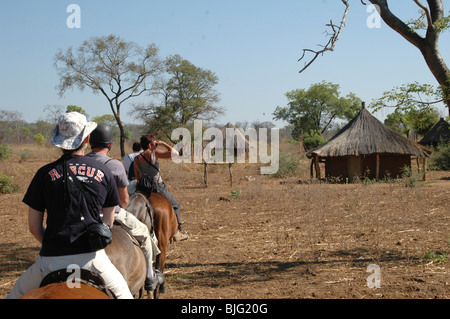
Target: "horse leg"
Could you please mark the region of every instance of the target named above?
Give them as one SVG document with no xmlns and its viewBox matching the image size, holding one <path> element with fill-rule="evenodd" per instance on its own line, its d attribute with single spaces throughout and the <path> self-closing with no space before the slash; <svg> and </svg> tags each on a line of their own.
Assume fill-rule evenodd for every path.
<svg viewBox="0 0 450 319">
<path fill-rule="evenodd" d="M 158 245 L 161 252 L 157 257 L 155 268 L 159 270 L 164 276 L 164 272 L 168 243 L 175 234 L 177 229 L 178 224 L 176 218 L 172 205 L 168 199 L 163 195 L 155 193 L 149 199 L 154 209 L 154 227 L 156 236 L 158 240 Z M 164 282 L 163 284 L 156 288 L 155 294 L 156 298 L 160 292 L 165 292 Z"/>
</svg>

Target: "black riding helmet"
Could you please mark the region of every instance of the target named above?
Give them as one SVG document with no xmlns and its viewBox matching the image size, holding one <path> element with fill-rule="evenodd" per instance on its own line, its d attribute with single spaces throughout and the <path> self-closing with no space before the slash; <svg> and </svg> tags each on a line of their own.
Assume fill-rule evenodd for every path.
<svg viewBox="0 0 450 319">
<path fill-rule="evenodd" d="M 108 147 L 109 145 L 113 140 L 113 133 L 112 128 L 108 125 L 104 123 L 98 125 L 96 129 L 91 133 L 90 138 L 90 143 L 92 147 Z"/>
</svg>

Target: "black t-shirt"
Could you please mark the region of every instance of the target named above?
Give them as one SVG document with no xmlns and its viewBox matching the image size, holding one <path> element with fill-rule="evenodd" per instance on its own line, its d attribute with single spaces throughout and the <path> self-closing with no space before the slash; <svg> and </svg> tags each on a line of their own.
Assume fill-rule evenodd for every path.
<svg viewBox="0 0 450 319">
<path fill-rule="evenodd" d="M 46 226 L 40 256 L 59 256 L 85 253 L 91 251 L 85 237 L 86 225 L 101 222 L 101 215 L 90 210 L 82 193 L 70 177 L 64 178 L 62 161 L 58 160 L 39 169 L 31 182 L 23 200 L 25 204 L 36 210 L 43 212 L 47 211 Z M 67 159 L 68 166 L 91 194 L 100 214 L 103 207 L 111 207 L 121 204 L 115 181 L 110 170 L 103 164 L 93 159 L 83 156 L 72 155 L 63 158 Z M 68 180 L 68 187 L 64 187 L 64 180 Z M 84 218 L 84 223 L 81 218 L 81 214 Z"/>
</svg>

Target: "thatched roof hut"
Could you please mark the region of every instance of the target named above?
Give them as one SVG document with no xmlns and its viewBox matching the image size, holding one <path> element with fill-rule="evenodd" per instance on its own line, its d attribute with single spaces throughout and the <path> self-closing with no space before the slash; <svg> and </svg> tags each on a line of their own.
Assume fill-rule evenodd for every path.
<svg viewBox="0 0 450 319">
<path fill-rule="evenodd" d="M 223 137 L 223 146 L 226 150 L 227 146 L 227 129 L 230 129 L 231 134 L 229 137 L 234 139 L 231 141 L 231 145 L 234 147 L 235 151 L 241 146 L 244 149 L 248 151 L 249 147 L 249 143 L 248 138 L 240 131 L 242 130 L 237 129 L 232 123 L 228 122 L 221 130 Z"/>
<path fill-rule="evenodd" d="M 320 177 L 319 161 L 325 163 L 325 173 L 327 177 L 336 177 L 347 178 L 351 180 L 356 176 L 365 176 L 378 179 L 381 176 L 391 176 L 389 177 L 401 176 L 401 171 L 404 166 L 411 167 L 411 156 L 415 156 L 427 158 L 429 154 L 414 142 L 394 132 L 369 113 L 363 102 L 363 107 L 359 114 L 344 127 L 332 138 L 325 144 L 307 153 L 307 157 L 312 158 L 312 167 L 314 163 L 316 167 L 316 176 Z"/>
<path fill-rule="evenodd" d="M 429 145 L 436 147 L 438 143 L 445 142 L 450 142 L 450 123 L 446 122 L 442 117 L 429 132 L 423 137 L 419 143 L 422 145 L 431 146 Z"/>
</svg>

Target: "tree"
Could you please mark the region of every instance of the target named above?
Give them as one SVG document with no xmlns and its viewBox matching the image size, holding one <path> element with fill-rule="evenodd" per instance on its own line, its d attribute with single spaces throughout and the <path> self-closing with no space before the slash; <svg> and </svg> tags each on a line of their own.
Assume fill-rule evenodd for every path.
<svg viewBox="0 0 450 319">
<path fill-rule="evenodd" d="M 66 111 L 66 113 L 73 112 L 77 112 L 86 116 L 87 118 L 88 116 L 85 110 L 81 107 L 74 105 L 68 105 Z"/>
<path fill-rule="evenodd" d="M 0 110 L 0 142 L 6 141 L 10 142 L 14 140 L 16 143 L 20 143 L 22 128 L 25 123 L 22 118 L 22 113 L 18 111 L 14 111 Z"/>
<path fill-rule="evenodd" d="M 362 101 L 352 93 L 349 94 L 345 97 L 340 97 L 339 89 L 339 85 L 324 81 L 317 84 L 313 84 L 308 90 L 302 89 L 298 89 L 285 93 L 289 104 L 285 107 L 277 107 L 273 114 L 275 120 L 283 120 L 294 126 L 294 129 L 292 134 L 294 139 L 299 139 L 300 136 L 313 131 L 317 131 L 321 134 L 331 128 L 333 121 L 340 119 L 347 120 L 351 120 L 360 109 Z"/>
<path fill-rule="evenodd" d="M 223 109 L 215 104 L 219 102 L 218 93 L 214 90 L 214 86 L 218 83 L 218 78 L 212 71 L 195 66 L 192 63 L 178 55 L 167 57 L 165 64 L 165 73 L 166 77 L 161 77 L 158 83 L 157 95 L 160 99 L 153 100 L 148 104 L 134 106 L 139 118 L 144 118 L 152 132 L 160 132 L 170 139 L 170 133 L 173 128 L 180 126 L 186 126 L 197 119 L 207 120 L 211 120 L 223 113 Z"/>
<path fill-rule="evenodd" d="M 439 84 L 442 89 L 443 98 L 448 108 L 450 115 L 450 70 L 444 61 L 440 53 L 438 44 L 441 33 L 445 30 L 450 27 L 450 16 L 445 16 L 443 4 L 443 0 L 427 0 L 427 6 L 418 0 L 412 0 L 419 8 L 422 14 L 419 18 L 404 22 L 389 9 L 388 0 L 369 0 L 372 4 L 377 6 L 378 12 L 385 23 L 410 43 L 419 49 L 425 60 L 429 69 Z M 332 30 L 328 43 L 319 51 L 304 48 L 303 55 L 300 60 L 304 58 L 306 53 L 311 52 L 315 55 L 305 66 L 300 72 L 302 72 L 312 64 L 320 54 L 333 50 L 345 25 L 345 21 L 350 7 L 348 0 L 341 0 L 345 6 L 345 11 L 340 25 L 334 25 L 331 21 L 328 25 Z M 420 34 L 419 30 L 424 30 L 425 34 Z M 364 0 L 360 1 L 365 5 Z"/>
<path fill-rule="evenodd" d="M 443 101 L 442 96 L 442 89 L 433 87 L 432 85 L 424 84 L 420 84 L 416 82 L 403 85 L 395 88 L 390 91 L 384 92 L 382 97 L 370 105 L 377 111 L 384 107 L 390 107 L 395 109 L 394 112 L 388 115 L 385 124 L 389 126 L 398 133 L 408 136 L 409 132 L 413 129 L 420 135 L 424 135 L 439 119 L 439 114 L 433 105 Z"/>
<path fill-rule="evenodd" d="M 75 54 L 71 46 L 65 53 L 58 51 L 55 58 L 55 66 L 59 76 L 60 82 L 58 89 L 62 96 L 70 88 L 76 87 L 82 90 L 86 87 L 90 88 L 95 94 L 100 93 L 105 96 L 118 125 L 120 133 L 120 142 L 121 156 L 125 155 L 124 143 L 126 138 L 121 118 L 121 107 L 124 102 L 151 90 L 154 79 L 161 71 L 161 63 L 157 55 L 158 50 L 155 44 L 150 44 L 146 48 L 142 48 L 133 42 L 128 42 L 115 35 L 110 35 L 103 37 L 94 37 L 82 44 Z"/>
<path fill-rule="evenodd" d="M 411 109 L 404 112 L 399 111 L 398 109 L 392 113 L 388 115 L 383 124 L 385 124 L 398 133 L 408 137 L 411 131 L 415 130 L 414 131 L 419 134 L 423 136 L 438 122 L 439 118 L 439 114 L 436 110 L 432 108 L 428 108 L 423 111 Z"/>
<path fill-rule="evenodd" d="M 59 117 L 64 113 L 64 109 L 62 105 L 46 105 L 48 106 L 44 107 L 43 112 L 45 115 L 45 119 L 50 123 L 56 125 L 58 122 Z M 44 119 L 41 120 L 45 121 Z"/>
</svg>

